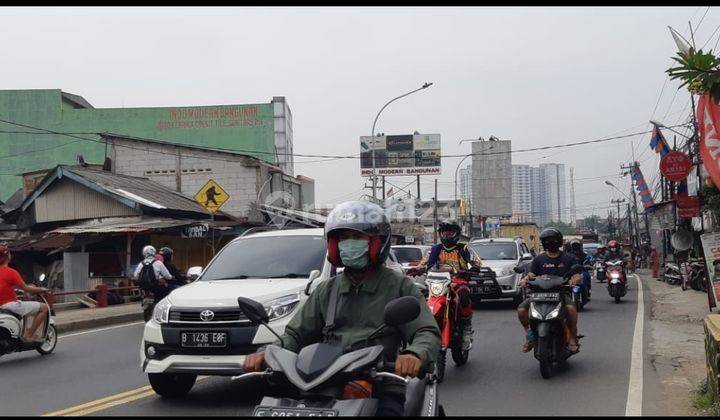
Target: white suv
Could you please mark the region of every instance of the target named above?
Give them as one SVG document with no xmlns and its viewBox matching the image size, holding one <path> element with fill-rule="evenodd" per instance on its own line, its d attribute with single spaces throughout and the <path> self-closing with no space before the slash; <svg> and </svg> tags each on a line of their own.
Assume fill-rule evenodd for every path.
<svg viewBox="0 0 720 420">
<path fill-rule="evenodd" d="M 140 364 L 156 393 L 166 397 L 181 397 L 190 391 L 198 375 L 214 375 L 233 376 L 241 373 L 246 355 L 256 351 L 259 347 L 273 342 L 277 339 L 267 328 L 254 326 L 247 320 L 238 307 L 237 298 L 242 296 L 261 302 L 268 312 L 271 327 L 279 333 L 283 332 L 288 322 L 306 300 L 308 295 L 323 281 L 335 275 L 336 269 L 328 262 L 323 228 L 261 232 L 234 239 L 219 251 L 206 268 L 192 267 L 187 273 L 202 271 L 197 280 L 170 293 L 168 297 L 157 303 L 151 320 L 146 323 L 140 346 Z"/>
</svg>

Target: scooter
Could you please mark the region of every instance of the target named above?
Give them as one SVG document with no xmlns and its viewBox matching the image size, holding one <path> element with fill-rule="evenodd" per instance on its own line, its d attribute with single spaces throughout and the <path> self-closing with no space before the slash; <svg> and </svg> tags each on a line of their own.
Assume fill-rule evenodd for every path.
<svg viewBox="0 0 720 420">
<path fill-rule="evenodd" d="M 534 350 L 534 357 L 539 361 L 541 374 L 544 379 L 550 379 L 554 372 L 554 364 L 563 362 L 574 354 L 567 349 L 568 340 L 565 323 L 566 315 L 566 309 L 561 298 L 561 294 L 570 294 L 573 287 L 565 284 L 572 275 L 581 272 L 582 268 L 579 264 L 574 266 L 564 277 L 547 275 L 538 276 L 528 282 L 528 288 L 526 296 L 530 299 L 530 327 L 537 338 Z M 515 272 L 521 272 L 519 268 L 515 268 Z"/>
<path fill-rule="evenodd" d="M 254 411 L 253 416 L 374 416 L 378 407 L 378 400 L 372 397 L 372 386 L 375 381 L 394 381 L 406 384 L 405 416 L 444 416 L 444 410 L 438 402 L 437 381 L 434 373 L 429 375 L 422 371 L 420 377 L 412 379 L 394 374 L 395 364 L 384 362 L 384 347 L 380 345 L 369 345 L 344 354 L 342 348 L 325 343 L 316 343 L 305 347 L 297 354 L 276 345 L 268 345 L 265 350 L 265 364 L 267 368 L 264 372 L 252 372 L 233 377 L 234 380 L 250 377 L 264 377 L 271 386 L 277 386 L 283 396 L 279 398 L 265 396 Z M 405 296 L 389 302 L 384 309 L 384 324 L 370 335 L 364 344 L 368 343 L 388 328 L 397 328 L 416 319 L 420 313 L 420 303 L 415 297 Z M 269 318 L 263 304 L 247 298 L 238 297 L 239 308 L 253 325 L 263 325 L 282 341 L 279 334 L 268 326 Z"/>
<path fill-rule="evenodd" d="M 460 304 L 458 296 L 453 290 L 453 284 L 463 285 L 467 283 L 467 279 L 474 273 L 464 272 L 453 273 L 449 270 L 438 269 L 434 268 L 428 271 L 426 281 L 428 296 L 427 303 L 438 325 L 441 335 L 441 348 L 437 363 L 437 370 L 438 382 L 443 382 L 445 369 L 447 350 L 450 349 L 452 358 L 456 366 L 464 365 L 468 360 L 470 349 L 462 349 L 462 330 L 459 323 L 460 311 Z"/>
<path fill-rule="evenodd" d="M 626 295 L 627 289 L 627 281 L 624 269 L 624 265 L 622 260 L 606 261 L 606 267 L 608 278 L 608 284 L 607 286 L 610 296 L 614 298 L 615 304 L 620 303 L 622 297 Z"/>
<path fill-rule="evenodd" d="M 57 333 L 54 320 L 54 310 L 51 309 L 47 319 L 42 329 L 42 342 L 27 342 L 22 339 L 22 334 L 26 327 L 31 326 L 35 316 L 29 315 L 22 317 L 9 310 L 0 309 L 0 356 L 6 354 L 31 350 L 35 350 L 42 355 L 47 355 L 53 352 L 57 343 Z M 40 295 L 36 295 L 35 299 L 46 305 L 48 304 L 44 296 Z M 39 278 L 39 282 L 43 283 L 46 277 L 44 273 Z"/>
<path fill-rule="evenodd" d="M 606 279 L 606 273 L 605 268 L 604 261 L 597 261 L 595 264 L 595 271 L 596 279 L 601 283 L 605 281 Z"/>
<path fill-rule="evenodd" d="M 690 287 L 695 290 L 705 292 L 707 291 L 707 277 L 704 259 L 696 258 L 689 261 L 690 266 L 689 283 Z"/>
<path fill-rule="evenodd" d="M 662 275 L 663 280 L 668 284 L 674 285 L 683 284 L 683 278 L 682 273 L 678 264 L 669 262 L 665 264 Z"/>
</svg>

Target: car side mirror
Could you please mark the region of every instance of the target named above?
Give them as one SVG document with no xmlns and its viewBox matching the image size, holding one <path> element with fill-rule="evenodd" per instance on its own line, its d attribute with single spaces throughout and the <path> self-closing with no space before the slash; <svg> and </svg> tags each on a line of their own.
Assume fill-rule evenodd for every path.
<svg viewBox="0 0 720 420">
<path fill-rule="evenodd" d="M 384 310 L 384 321 L 386 325 L 393 327 L 398 327 L 414 320 L 420 315 L 421 308 L 417 298 L 413 296 L 405 296 L 393 300 L 387 303 Z"/>
<path fill-rule="evenodd" d="M 312 270 L 309 275 L 308 282 L 306 286 L 305 291 L 306 296 L 310 296 L 310 292 L 311 286 L 316 279 L 319 278 L 321 273 L 320 270 Z"/>
<path fill-rule="evenodd" d="M 532 254 L 530 253 L 524 253 L 521 259 L 524 260 L 532 260 L 533 258 Z"/>
<path fill-rule="evenodd" d="M 269 321 L 269 317 L 266 310 L 262 304 L 254 300 L 248 298 L 242 297 L 237 297 L 238 304 L 240 309 L 247 318 L 254 324 L 265 324 Z"/>
<path fill-rule="evenodd" d="M 194 266 L 190 268 L 189 268 L 187 272 L 187 276 L 190 281 L 193 281 L 197 279 L 200 275 L 202 273 L 203 267 L 199 266 Z"/>
</svg>

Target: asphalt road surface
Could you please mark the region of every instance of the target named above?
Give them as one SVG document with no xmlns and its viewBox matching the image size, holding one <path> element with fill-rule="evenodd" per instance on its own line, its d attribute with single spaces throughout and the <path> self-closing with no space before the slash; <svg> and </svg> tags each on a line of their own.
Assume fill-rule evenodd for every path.
<svg viewBox="0 0 720 420">
<path fill-rule="evenodd" d="M 640 338 L 634 334 L 638 307 L 636 277 L 630 276 L 630 289 L 620 304 L 614 304 L 602 283 L 593 282 L 593 300 L 580 315 L 581 351 L 549 380 L 541 378 L 538 363 L 531 354 L 521 353 L 524 336 L 511 303 L 507 301 L 482 302 L 474 313 L 475 339 L 469 362 L 461 367 L 455 367 L 449 355 L 445 381 L 439 387 L 439 398 L 448 415 L 625 415 L 630 409 L 639 409 L 639 400 L 644 415 L 660 415 L 664 412 L 657 379 L 647 358 L 636 358 L 633 383 L 630 387 L 633 345 Z M 194 416 L 221 415 L 249 415 L 262 396 L 263 388 L 255 381 L 232 381 L 226 377 L 201 377 L 189 395 L 180 401 L 166 401 L 154 394 L 139 366 L 139 342 L 142 332 L 142 322 L 61 336 L 54 354 L 44 357 L 32 351 L 0 357 L 0 415 L 171 415 Z M 645 287 L 644 317 L 649 316 L 648 293 Z M 645 322 L 643 347 L 647 347 L 649 322 Z M 630 388 L 635 397 L 628 398 Z"/>
</svg>

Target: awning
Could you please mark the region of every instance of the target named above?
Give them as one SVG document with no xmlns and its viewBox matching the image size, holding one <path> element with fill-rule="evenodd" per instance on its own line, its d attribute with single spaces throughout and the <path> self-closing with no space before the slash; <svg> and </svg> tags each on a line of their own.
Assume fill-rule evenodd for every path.
<svg viewBox="0 0 720 420">
<path fill-rule="evenodd" d="M 61 234 L 79 234 L 94 233 L 98 234 L 107 233 L 139 233 L 154 230 L 170 228 L 189 225 L 198 223 L 198 220 L 190 220 L 184 219 L 180 220 L 174 219 L 152 219 L 140 220 L 134 219 L 131 221 L 124 221 L 102 222 L 95 221 L 87 223 L 63 227 L 52 230 L 48 233 Z"/>
<path fill-rule="evenodd" d="M 69 235 L 58 235 L 42 234 L 44 235 L 24 238 L 20 240 L 8 243 L 11 252 L 41 250 L 58 249 L 64 249 L 73 246 L 74 241 L 74 237 Z"/>
</svg>

